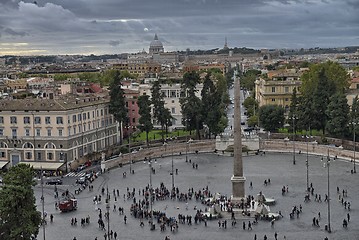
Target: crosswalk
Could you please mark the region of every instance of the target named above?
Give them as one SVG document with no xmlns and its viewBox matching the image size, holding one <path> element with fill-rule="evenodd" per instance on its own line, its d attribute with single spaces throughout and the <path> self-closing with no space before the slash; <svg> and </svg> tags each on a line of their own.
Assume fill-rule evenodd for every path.
<svg viewBox="0 0 359 240">
<path fill-rule="evenodd" d="M 67 174 L 66 173 L 65 177 L 82 177 L 86 175 L 86 172 L 77 172 L 79 173 L 73 172 L 71 172 Z"/>
</svg>

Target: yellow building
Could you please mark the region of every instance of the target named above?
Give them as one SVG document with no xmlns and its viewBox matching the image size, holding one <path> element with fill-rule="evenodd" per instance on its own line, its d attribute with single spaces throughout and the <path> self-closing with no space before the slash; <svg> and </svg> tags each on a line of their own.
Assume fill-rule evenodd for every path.
<svg viewBox="0 0 359 240">
<path fill-rule="evenodd" d="M 255 97 L 260 106 L 269 105 L 279 105 L 283 107 L 287 112 L 291 103 L 291 99 L 294 88 L 298 89 L 297 90 L 297 95 L 300 95 L 300 92 L 298 90 L 301 84 L 300 77 L 301 74 L 293 70 L 291 71 L 285 70 L 287 71 L 273 72 L 268 73 L 269 79 L 260 78 L 255 81 Z"/>
<path fill-rule="evenodd" d="M 118 128 L 117 123 L 109 112 L 109 98 L 96 96 L 79 97 L 74 95 L 65 95 L 55 99 L 40 99 L 36 98 L 22 99 L 8 99 L 0 100 L 0 168 L 5 165 L 12 166 L 22 162 L 28 163 L 36 168 L 50 169 L 55 170 L 67 163 L 69 168 L 72 162 L 80 159 L 91 153 L 99 152 L 105 149 L 109 146 L 116 144 L 118 140 Z"/>
</svg>

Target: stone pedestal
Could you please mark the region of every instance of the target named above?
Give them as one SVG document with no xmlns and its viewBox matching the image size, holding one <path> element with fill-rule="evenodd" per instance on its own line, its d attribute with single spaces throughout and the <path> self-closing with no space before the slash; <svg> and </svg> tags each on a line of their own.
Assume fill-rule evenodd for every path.
<svg viewBox="0 0 359 240">
<path fill-rule="evenodd" d="M 241 203 L 242 199 L 246 198 L 245 197 L 245 190 L 244 192 L 245 186 L 244 186 L 246 178 L 244 177 L 238 176 L 234 176 L 234 174 L 231 178 L 232 186 L 232 192 L 231 201 L 236 204 Z"/>
</svg>

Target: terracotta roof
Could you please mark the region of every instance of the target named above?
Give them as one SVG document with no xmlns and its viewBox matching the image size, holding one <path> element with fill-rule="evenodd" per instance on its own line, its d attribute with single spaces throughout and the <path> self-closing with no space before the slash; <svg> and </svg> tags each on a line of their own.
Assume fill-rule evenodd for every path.
<svg viewBox="0 0 359 240">
<path fill-rule="evenodd" d="M 82 107 L 90 106 L 109 102 L 109 98 L 98 97 L 91 96 L 93 97 L 81 97 L 81 98 L 73 96 L 69 96 L 64 98 L 54 99 L 27 98 L 25 99 L 4 99 L 0 100 L 0 109 L 3 111 L 64 111 L 68 110 L 75 109 Z"/>
</svg>

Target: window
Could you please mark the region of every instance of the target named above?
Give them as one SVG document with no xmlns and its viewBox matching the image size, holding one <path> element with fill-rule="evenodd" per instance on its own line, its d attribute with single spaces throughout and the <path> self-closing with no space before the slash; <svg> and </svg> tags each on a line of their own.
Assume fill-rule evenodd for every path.
<svg viewBox="0 0 359 240">
<path fill-rule="evenodd" d="M 175 103 L 175 100 L 172 100 L 172 103 Z"/>
<path fill-rule="evenodd" d="M 58 129 L 58 134 L 59 136 L 63 136 L 63 130 L 62 129 Z"/>
<path fill-rule="evenodd" d="M 271 102 L 275 102 L 275 99 L 274 98 L 270 99 L 273 101 Z"/>
<path fill-rule="evenodd" d="M 30 124 L 30 117 L 24 117 L 24 124 Z"/>
<path fill-rule="evenodd" d="M 56 117 L 56 123 L 59 124 L 63 124 L 63 117 Z"/>
<path fill-rule="evenodd" d="M 86 132 L 86 124 L 84 124 L 83 127 L 83 131 Z"/>
<path fill-rule="evenodd" d="M 17 138 L 17 129 L 14 129 L 13 127 L 12 132 L 12 136 L 13 138 Z"/>
<path fill-rule="evenodd" d="M 73 134 L 76 134 L 76 126 L 74 126 L 73 129 Z"/>
<path fill-rule="evenodd" d="M 51 122 L 50 117 L 45 117 L 45 124 L 51 124 Z"/>
<path fill-rule="evenodd" d="M 30 130 L 31 129 L 27 128 L 25 130 L 25 136 L 30 136 Z"/>
<path fill-rule="evenodd" d="M 86 120 L 86 115 L 87 117 L 86 113 L 83 113 L 83 118 L 82 116 L 83 120 Z"/>
<path fill-rule="evenodd" d="M 2 128 L 0 128 L 0 136 L 3 136 L 4 134 L 4 129 Z"/>
<path fill-rule="evenodd" d="M 68 136 L 71 136 L 71 128 L 69 126 L 68 131 Z"/>
<path fill-rule="evenodd" d="M 91 125 L 92 124 L 88 123 L 88 130 L 91 130 Z"/>
<path fill-rule="evenodd" d="M 4 122 L 4 117 L 1 116 L 0 119 L 0 124 L 3 124 Z"/>
<path fill-rule="evenodd" d="M 37 128 L 36 131 L 36 136 L 41 136 L 41 129 Z"/>
<path fill-rule="evenodd" d="M 35 117 L 34 120 L 35 124 L 41 124 L 41 117 Z"/>
<path fill-rule="evenodd" d="M 30 152 L 26 152 L 25 154 L 25 158 L 28 159 L 32 159 L 32 153 Z"/>
<path fill-rule="evenodd" d="M 174 107 L 172 108 L 171 109 L 172 114 L 175 114 L 175 108 Z"/>
<path fill-rule="evenodd" d="M 272 93 L 275 93 L 275 87 L 272 87 Z"/>
<path fill-rule="evenodd" d="M 136 118 L 133 118 L 132 121 L 134 124 L 136 122 Z"/>
<path fill-rule="evenodd" d="M 78 114 L 78 121 L 82 121 L 82 115 L 80 114 Z"/>
<path fill-rule="evenodd" d="M 41 160 L 41 152 L 37 152 L 37 160 Z"/>
<path fill-rule="evenodd" d="M 286 98 L 285 97 L 285 101 L 288 101 L 290 99 Z"/>
<path fill-rule="evenodd" d="M 49 160 L 53 160 L 53 153 L 47 153 L 47 159 Z"/>
<path fill-rule="evenodd" d="M 0 152 L 0 156 L 1 158 L 5 158 L 5 152 Z"/>
<path fill-rule="evenodd" d="M 49 136 L 50 138 L 51 134 L 51 129 L 47 129 L 47 136 Z"/>
<path fill-rule="evenodd" d="M 101 110 L 101 116 L 105 115 L 104 114 L 104 112 L 102 108 Z"/>
<path fill-rule="evenodd" d="M 285 87 L 285 93 L 288 93 L 289 91 L 289 87 Z"/>
<path fill-rule="evenodd" d="M 95 111 L 93 111 L 92 114 L 92 118 L 95 118 Z"/>
<path fill-rule="evenodd" d="M 10 119 L 10 123 L 13 124 L 17 124 L 17 117 L 13 116 L 11 116 Z"/>
<path fill-rule="evenodd" d="M 90 119 L 90 112 L 87 112 L 87 119 Z"/>
<path fill-rule="evenodd" d="M 76 115 L 73 115 L 73 120 L 71 121 L 76 122 Z"/>
<path fill-rule="evenodd" d="M 81 133 L 82 132 L 82 128 L 80 124 L 78 127 L 78 132 Z"/>
</svg>

